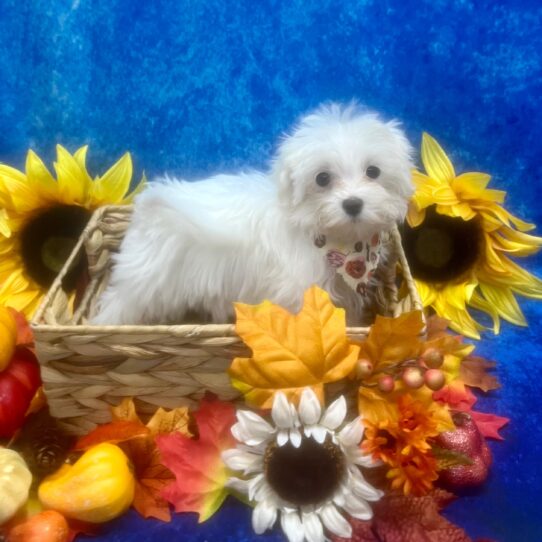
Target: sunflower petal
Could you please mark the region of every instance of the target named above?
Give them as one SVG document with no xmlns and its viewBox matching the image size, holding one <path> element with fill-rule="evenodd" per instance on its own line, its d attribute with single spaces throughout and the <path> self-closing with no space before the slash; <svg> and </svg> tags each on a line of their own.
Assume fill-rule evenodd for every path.
<svg viewBox="0 0 542 542">
<path fill-rule="evenodd" d="M 473 319 L 466 309 L 467 308 L 460 309 L 448 302 L 447 298 L 442 294 L 433 305 L 436 312 L 440 317 L 445 318 L 450 321 L 450 328 L 463 335 L 475 339 L 480 339 L 479 331 L 484 328 Z"/>
<path fill-rule="evenodd" d="M 413 228 L 418 226 L 424 222 L 425 216 L 425 209 L 419 209 L 421 210 L 416 209 L 416 205 L 411 201 L 409 207 L 407 217 L 407 221 L 409 225 Z"/>
<path fill-rule="evenodd" d="M 53 163 L 57 174 L 57 179 L 59 190 L 59 196 L 61 201 L 66 204 L 84 205 L 86 203 L 89 190 L 88 175 L 78 162 L 63 146 L 57 144 L 57 162 Z"/>
<path fill-rule="evenodd" d="M 419 280 L 415 279 L 415 284 L 420 297 L 422 303 L 424 307 L 432 305 L 436 299 L 437 295 L 435 288 L 429 284 Z"/>
<path fill-rule="evenodd" d="M 469 305 L 475 309 L 485 313 L 489 315 L 493 322 L 493 331 L 495 335 L 499 334 L 500 330 L 500 320 L 499 315 L 496 309 L 481 296 L 478 291 L 475 291 L 472 296 L 470 300 Z"/>
<path fill-rule="evenodd" d="M 0 165 L 0 176 L 5 189 L 2 191 L 4 195 L 3 207 L 5 207 L 8 211 L 11 207 L 16 213 L 24 213 L 36 208 L 40 203 L 39 193 L 38 195 L 28 181 L 26 175 L 15 169 L 5 165 Z"/>
<path fill-rule="evenodd" d="M 132 192 L 122 200 L 121 204 L 131 204 L 136 196 L 138 195 L 146 188 L 147 184 L 147 179 L 145 174 L 144 172 L 141 179 L 139 182 Z"/>
<path fill-rule="evenodd" d="M 125 153 L 103 176 L 94 181 L 92 189 L 93 198 L 103 203 L 120 203 L 128 191 L 132 175 L 132 161 L 129 153 Z"/>
<path fill-rule="evenodd" d="M 463 197 L 467 198 L 470 196 L 474 196 L 478 197 L 479 194 L 485 190 L 490 181 L 491 176 L 487 174 L 479 172 L 469 172 L 458 175 L 451 184 L 456 192 L 461 192 Z"/>
<path fill-rule="evenodd" d="M 452 164 L 447 155 L 437 141 L 428 134 L 424 132 L 422 138 L 421 158 L 424 166 L 429 176 L 443 184 L 450 184 L 453 180 L 455 176 L 455 172 Z"/>
<path fill-rule="evenodd" d="M 43 162 L 35 152 L 31 150 L 29 150 L 26 157 L 25 169 L 28 181 L 33 190 L 40 193 L 44 199 L 50 200 L 54 200 L 58 199 L 59 188 L 57 183 Z"/>
<path fill-rule="evenodd" d="M 501 317 L 514 324 L 521 326 L 526 326 L 527 323 L 523 314 L 515 298 L 509 288 L 493 286 L 482 282 L 479 286 L 484 297 L 495 309 Z"/>
<path fill-rule="evenodd" d="M 502 207 L 496 204 L 486 206 L 482 206 L 481 213 L 487 217 L 488 214 L 499 220 L 502 225 L 510 226 L 510 223 L 514 224 L 520 231 L 524 232 L 533 230 L 536 226 L 532 223 L 528 223 L 518 218 L 513 215 L 508 211 Z"/>
<path fill-rule="evenodd" d="M 0 304 L 9 307 L 11 307 L 18 311 L 23 313 L 28 319 L 31 319 L 43 296 L 44 292 L 34 288 L 30 289 L 27 289 L 23 291 L 15 293 L 9 291 L 5 292 L 0 290 Z"/>
<path fill-rule="evenodd" d="M 3 237 L 9 238 L 11 235 L 11 229 L 9 225 L 8 216 L 7 212 L 4 208 L 0 208 L 0 235 L 5 236 Z"/>
<path fill-rule="evenodd" d="M 456 195 L 452 189 L 448 185 L 444 185 L 435 189 L 432 194 L 433 198 L 435 204 L 440 205 L 457 205 L 459 202 Z"/>
</svg>

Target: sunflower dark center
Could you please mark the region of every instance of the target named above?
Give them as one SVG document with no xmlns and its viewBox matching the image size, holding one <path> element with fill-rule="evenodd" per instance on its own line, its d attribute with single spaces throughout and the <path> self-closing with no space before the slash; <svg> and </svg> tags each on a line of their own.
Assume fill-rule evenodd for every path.
<svg viewBox="0 0 542 542">
<path fill-rule="evenodd" d="M 265 458 L 265 472 L 268 483 L 282 499 L 295 505 L 301 506 L 320 503 L 330 498 L 337 489 L 343 477 L 345 469 L 344 456 L 338 447 L 329 438 L 321 445 L 311 438 L 303 437 L 300 447 L 296 448 L 289 442 L 282 447 L 272 444 L 267 448 Z"/>
<path fill-rule="evenodd" d="M 69 256 L 86 225 L 90 216 L 90 212 L 82 207 L 62 205 L 53 207 L 44 211 L 29 222 L 21 232 L 21 252 L 26 271 L 31 278 L 42 287 L 48 288 L 51 284 Z M 81 261 L 68 273 L 63 282 L 63 287 L 68 290 L 73 289 L 78 276 L 81 270 Z"/>
<path fill-rule="evenodd" d="M 403 243 L 406 256 L 413 276 L 420 280 L 431 283 L 449 282 L 460 278 L 475 265 L 480 255 L 482 244 L 482 237 L 480 225 L 477 219 L 466 221 L 459 217 L 450 217 L 436 213 L 436 208 L 433 206 L 427 209 L 424 222 L 419 226 L 412 228 L 406 223 L 403 232 Z"/>
</svg>

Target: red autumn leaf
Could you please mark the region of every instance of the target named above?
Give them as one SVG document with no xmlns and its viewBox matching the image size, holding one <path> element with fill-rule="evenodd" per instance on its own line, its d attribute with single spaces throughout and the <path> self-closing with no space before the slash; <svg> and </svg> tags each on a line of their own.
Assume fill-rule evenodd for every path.
<svg viewBox="0 0 542 542">
<path fill-rule="evenodd" d="M 460 366 L 460 377 L 464 384 L 473 387 L 477 387 L 485 392 L 499 388 L 500 384 L 495 376 L 488 374 L 488 370 L 495 367 L 495 363 L 478 356 L 470 356 L 463 360 Z"/>
<path fill-rule="evenodd" d="M 74 450 L 85 450 L 91 447 L 104 442 L 118 443 L 127 441 L 131 439 L 145 437 L 150 434 L 150 430 L 140 422 L 130 421 L 117 421 L 99 426 L 88 434 L 80 438 L 74 446 Z"/>
<path fill-rule="evenodd" d="M 450 406 L 453 410 L 466 411 L 470 411 L 477 400 L 475 395 L 467 388 L 453 385 L 448 385 L 433 393 L 433 399 L 437 401 L 443 402 Z"/>
<path fill-rule="evenodd" d="M 31 330 L 27 320 L 22 312 L 17 311 L 9 306 L 8 309 L 14 317 L 17 324 L 17 346 L 32 346 L 34 343 L 34 335 Z"/>
<path fill-rule="evenodd" d="M 159 435 L 156 439 L 157 445 L 161 453 L 163 464 L 174 473 L 176 480 L 165 488 L 161 496 L 174 505 L 177 512 L 195 512 L 199 514 L 199 522 L 205 521 L 219 508 L 226 496 L 225 484 L 229 476 L 221 459 L 221 451 L 235 446 L 235 441 L 230 432 L 231 427 L 235 421 L 235 407 L 230 403 L 226 403 L 210 397 L 202 399 L 200 409 L 193 414 L 197 424 L 198 438 L 191 438 L 180 433 L 173 433 L 166 435 Z"/>
<path fill-rule="evenodd" d="M 451 523 L 440 514 L 440 510 L 453 500 L 452 494 L 440 489 L 421 497 L 407 496 L 396 494 L 387 495 L 381 500 L 373 505 L 374 516 L 371 521 L 350 520 L 353 530 L 350 542 L 473 542 L 463 530 Z M 334 542 L 344 541 L 346 539 L 335 537 L 331 537 Z"/>
<path fill-rule="evenodd" d="M 502 436 L 497 432 L 510 421 L 508 418 L 503 417 L 492 414 L 479 412 L 472 410 L 473 407 L 477 400 L 476 396 L 466 387 L 461 388 L 457 386 L 448 385 L 432 395 L 435 400 L 447 403 L 452 409 L 464 412 L 468 412 L 472 417 L 484 437 L 489 438 L 493 438 L 499 440 L 503 440 Z"/>
<path fill-rule="evenodd" d="M 503 440 L 503 438 L 498 431 L 509 422 L 508 418 L 486 413 L 474 411 L 469 411 L 472 417 L 483 436 L 487 438 L 491 438 L 499 440 Z"/>
</svg>

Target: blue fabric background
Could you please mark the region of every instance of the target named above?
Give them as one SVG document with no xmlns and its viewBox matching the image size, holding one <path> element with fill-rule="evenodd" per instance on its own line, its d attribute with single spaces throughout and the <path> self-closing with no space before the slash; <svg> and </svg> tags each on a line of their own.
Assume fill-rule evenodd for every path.
<svg viewBox="0 0 542 542">
<path fill-rule="evenodd" d="M 244 166 L 263 167 L 269 159 L 278 136 L 302 113 L 325 100 L 358 100 L 390 117 L 400 118 L 417 148 L 424 129 L 436 137 L 450 153 L 458 170 L 477 169 L 494 174 L 493 187 L 509 191 L 508 207 L 525 218 L 542 223 L 539 201 L 542 191 L 542 8 L 539 0 L 478 1 L 410 0 L 231 1 L 147 0 L 0 0 L 0 161 L 21 167 L 28 146 L 50 161 L 57 141 L 72 149 L 90 143 L 90 167 L 98 173 L 128 149 L 132 152 L 138 173 L 176 172 L 191 178 Z M 492 446 L 496 460 L 490 481 L 479 494 L 460 499 L 447 513 L 474 537 L 490 537 L 503 542 L 542 542 L 541 498 L 540 363 L 542 305 L 530 302 L 523 305 L 532 327 L 526 330 L 506 325 L 500 337 L 489 336 L 478 346 L 481 353 L 499 360 L 498 372 L 504 388 L 480 402 L 480 409 L 513 417 L 504 433 L 507 441 Z M 252 540 L 248 509 L 231 501 L 207 524 L 196 527 L 195 518 L 177 516 L 170 525 L 142 520 L 132 513 L 116 521 L 97 541 L 132 540 L 237 541 Z M 531 260 L 530 269 L 542 271 L 542 259 Z M 260 540 L 283 541 L 278 531 Z"/>
</svg>

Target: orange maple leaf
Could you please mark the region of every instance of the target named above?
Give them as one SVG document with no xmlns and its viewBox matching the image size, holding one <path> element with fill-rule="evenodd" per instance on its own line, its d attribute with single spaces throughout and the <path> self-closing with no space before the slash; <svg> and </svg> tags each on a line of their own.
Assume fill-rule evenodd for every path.
<svg viewBox="0 0 542 542">
<path fill-rule="evenodd" d="M 359 347 L 350 343 L 346 334 L 345 311 L 333 305 L 327 293 L 314 285 L 305 292 L 303 309 L 295 316 L 284 309 L 267 301 L 254 306 L 239 303 L 235 304 L 237 333 L 252 350 L 252 358 L 235 358 L 229 371 L 235 386 L 243 392 L 248 403 L 265 408 L 271 408 L 273 395 L 277 390 L 281 390 L 291 399 L 297 399 L 302 388 L 311 387 L 319 397 L 323 399 L 323 385 L 346 377 L 353 369 L 358 358 Z"/>
<path fill-rule="evenodd" d="M 97 426 L 95 429 L 88 434 L 78 439 L 74 447 L 75 451 L 85 450 L 102 443 L 107 442 L 117 444 L 131 439 L 145 437 L 151 434 L 149 429 L 140 422 L 130 421 L 115 421 L 110 423 Z"/>
</svg>

